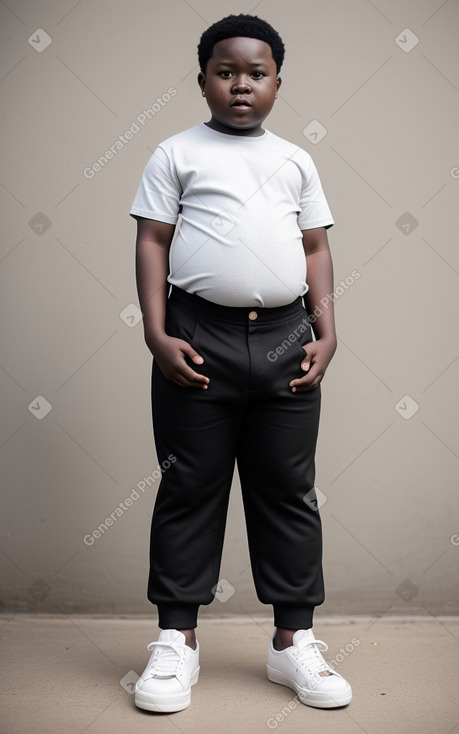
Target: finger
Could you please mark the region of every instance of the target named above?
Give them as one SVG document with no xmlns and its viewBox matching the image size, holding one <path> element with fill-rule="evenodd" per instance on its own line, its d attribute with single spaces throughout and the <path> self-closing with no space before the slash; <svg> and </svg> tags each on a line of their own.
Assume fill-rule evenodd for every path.
<svg viewBox="0 0 459 734">
<path fill-rule="evenodd" d="M 187 382 L 187 386 L 192 386 L 207 387 L 210 379 L 206 376 L 196 372 L 189 366 L 185 363 L 181 370 L 182 375 Z M 196 352 L 191 345 L 186 342 L 182 342 L 181 348 L 184 355 L 188 356 L 195 364 L 204 364 L 204 358 Z"/>
<path fill-rule="evenodd" d="M 313 362 L 316 351 L 314 347 L 314 343 L 312 342 L 302 346 L 305 353 L 305 357 L 302 361 L 301 368 L 306 372 L 310 370 L 312 362 Z"/>
<path fill-rule="evenodd" d="M 182 351 L 196 364 L 204 364 L 204 358 L 196 352 L 191 345 L 186 342 L 182 342 L 183 346 L 182 347 Z"/>
<path fill-rule="evenodd" d="M 313 389 L 319 385 L 322 379 L 321 377 L 317 377 L 313 382 L 309 383 L 303 383 L 300 385 L 293 388 L 292 387 L 292 392 L 296 393 L 300 393 L 312 390 Z"/>
<path fill-rule="evenodd" d="M 195 372 L 192 368 L 185 365 L 183 372 L 184 377 L 192 383 L 197 383 L 208 384 L 209 378 L 202 374 Z"/>
<path fill-rule="evenodd" d="M 311 389 L 319 384 L 323 376 L 323 374 L 316 368 L 318 367 L 314 367 L 303 377 L 292 380 L 289 384 L 293 392 L 298 392 L 306 390 Z"/>
<path fill-rule="evenodd" d="M 185 364 L 178 370 L 178 375 L 181 379 L 184 385 L 188 387 L 200 387 L 207 388 L 210 381 L 208 377 L 199 373 L 195 372 L 192 368 Z"/>
<path fill-rule="evenodd" d="M 195 387 L 205 389 L 207 389 L 210 381 L 206 376 L 200 375 L 196 373 L 191 373 L 191 375 L 182 375 L 177 379 L 181 382 L 179 384 L 184 387 Z"/>
<path fill-rule="evenodd" d="M 182 388 L 193 388 L 206 389 L 207 391 L 208 386 L 208 382 L 204 383 L 202 382 L 198 382 L 195 380 L 191 380 L 184 376 L 180 374 L 169 378 L 172 382 Z"/>
<path fill-rule="evenodd" d="M 306 359 L 303 360 L 301 364 L 301 368 L 306 372 L 308 372 L 311 366 L 311 357 L 307 355 Z"/>
</svg>

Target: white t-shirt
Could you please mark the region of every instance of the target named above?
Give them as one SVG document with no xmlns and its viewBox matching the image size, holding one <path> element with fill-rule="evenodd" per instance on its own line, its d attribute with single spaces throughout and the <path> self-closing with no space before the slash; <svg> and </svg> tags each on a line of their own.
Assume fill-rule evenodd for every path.
<svg viewBox="0 0 459 734">
<path fill-rule="evenodd" d="M 171 247 L 169 283 L 221 305 L 271 307 L 285 305 L 306 293 L 306 260 L 302 244 L 301 230 L 330 226 L 334 223 L 313 161 L 306 151 L 268 131 L 257 137 L 241 136 L 218 132 L 202 123 L 167 139 L 157 147 L 145 168 L 130 214 L 175 225 L 182 216 Z"/>
</svg>

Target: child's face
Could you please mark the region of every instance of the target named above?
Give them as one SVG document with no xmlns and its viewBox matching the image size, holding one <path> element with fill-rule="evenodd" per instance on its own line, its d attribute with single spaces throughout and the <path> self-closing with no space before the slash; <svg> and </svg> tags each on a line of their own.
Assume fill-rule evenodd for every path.
<svg viewBox="0 0 459 734">
<path fill-rule="evenodd" d="M 212 55 L 207 64 L 206 74 L 199 73 L 198 82 L 205 95 L 212 116 L 209 126 L 222 132 L 243 135 L 259 135 L 263 133 L 261 125 L 273 107 L 276 93 L 281 83 L 281 78 L 276 78 L 277 70 L 269 44 L 261 40 L 242 37 L 236 37 L 223 40 L 215 44 Z"/>
</svg>

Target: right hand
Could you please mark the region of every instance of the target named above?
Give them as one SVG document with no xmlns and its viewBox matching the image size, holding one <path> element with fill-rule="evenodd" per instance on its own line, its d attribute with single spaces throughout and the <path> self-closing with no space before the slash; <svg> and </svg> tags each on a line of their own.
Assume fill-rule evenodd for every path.
<svg viewBox="0 0 459 734">
<path fill-rule="evenodd" d="M 186 363 L 185 356 L 189 357 L 195 364 L 203 364 L 204 360 L 193 348 L 190 344 L 181 339 L 165 335 L 159 340 L 155 338 L 154 342 L 147 340 L 147 344 L 163 374 L 166 378 L 181 387 L 197 387 L 203 389 L 207 389 L 209 382 L 209 378 L 195 371 Z"/>
</svg>

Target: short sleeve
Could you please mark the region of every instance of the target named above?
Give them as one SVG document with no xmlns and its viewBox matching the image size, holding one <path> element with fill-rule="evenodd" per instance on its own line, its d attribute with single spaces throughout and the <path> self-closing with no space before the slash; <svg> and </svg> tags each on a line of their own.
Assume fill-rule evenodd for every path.
<svg viewBox="0 0 459 734">
<path fill-rule="evenodd" d="M 160 221 L 171 224 L 177 224 L 182 191 L 178 178 L 165 151 L 159 145 L 156 149 L 145 167 L 140 184 L 130 211 L 130 216 L 139 216 Z"/>
<path fill-rule="evenodd" d="M 323 227 L 327 228 L 331 227 L 334 223 L 328 203 L 326 199 L 316 167 L 312 159 L 306 151 L 302 150 L 304 156 L 302 162 L 302 170 L 303 180 L 300 201 L 300 212 L 298 216 L 298 225 L 301 230 L 312 229 L 318 227 Z"/>
</svg>

